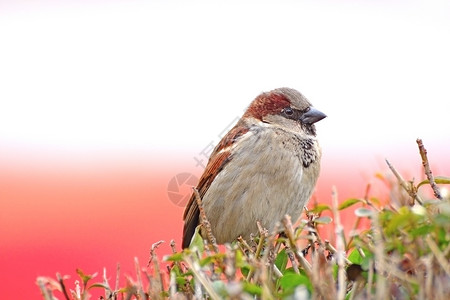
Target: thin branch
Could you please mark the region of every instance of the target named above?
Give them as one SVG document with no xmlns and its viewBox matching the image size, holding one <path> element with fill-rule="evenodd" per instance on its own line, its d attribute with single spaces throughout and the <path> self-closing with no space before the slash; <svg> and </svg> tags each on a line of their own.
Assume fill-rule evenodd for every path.
<svg viewBox="0 0 450 300">
<path fill-rule="evenodd" d="M 449 264 L 447 259 L 446 258 L 440 250 L 437 244 L 432 239 L 430 236 L 425 236 L 425 240 L 434 256 L 443 270 L 446 272 L 447 276 L 450 276 L 450 264 Z"/>
<path fill-rule="evenodd" d="M 65 299 L 70 300 L 69 295 L 68 296 L 67 290 L 64 283 L 63 277 L 58 273 L 56 275 L 61 287 L 62 292 L 65 298 Z"/>
<path fill-rule="evenodd" d="M 156 254 L 156 250 L 164 241 L 161 240 L 153 244 L 151 248 L 150 255 L 150 259 L 149 263 L 153 260 L 155 277 L 154 279 L 156 283 L 158 286 L 159 292 L 165 291 L 164 290 L 164 283 L 161 270 L 159 263 L 158 258 Z"/>
<path fill-rule="evenodd" d="M 386 262 L 384 254 L 384 243 L 382 235 L 382 230 L 380 227 L 377 213 L 372 214 L 372 224 L 374 247 L 374 258 L 377 263 L 376 267 L 380 275 L 378 277 L 376 281 L 376 292 L 375 299 L 378 300 L 386 299 L 388 294 L 387 285 L 387 280 L 384 275 L 387 269 Z"/>
<path fill-rule="evenodd" d="M 177 288 L 176 277 L 175 272 L 170 272 L 169 294 L 171 299 L 175 299 L 176 291 L 177 293 Z"/>
<path fill-rule="evenodd" d="M 337 248 L 336 255 L 336 260 L 338 267 L 338 290 L 337 299 L 341 300 L 345 299 L 346 291 L 346 286 L 345 263 L 345 251 L 344 230 L 340 220 L 340 215 L 338 209 L 338 197 L 337 190 L 335 186 L 333 186 L 332 191 L 332 205 L 335 222 L 336 248 Z"/>
<path fill-rule="evenodd" d="M 439 188 L 437 186 L 430 168 L 429 163 L 427 156 L 427 151 L 425 148 L 421 139 L 417 139 L 416 141 L 418 145 L 420 154 L 421 156 L 422 162 L 423 168 L 424 166 L 425 173 L 433 190 L 435 197 L 439 199 L 440 200 L 442 200 L 442 196 L 441 196 Z"/>
<path fill-rule="evenodd" d="M 115 299 L 117 298 L 117 294 L 115 293 L 119 290 L 120 274 L 120 263 L 117 263 L 116 272 L 116 276 L 115 287 L 114 292 L 115 290 L 114 294 Z"/>
<path fill-rule="evenodd" d="M 144 294 L 144 290 L 140 267 L 139 262 L 137 257 L 135 257 L 134 260 L 135 269 L 136 273 L 137 281 L 137 294 L 139 294 L 141 296 L 145 295 Z"/>
<path fill-rule="evenodd" d="M 200 266 L 197 261 L 193 261 L 191 257 L 187 256 L 185 256 L 185 261 L 194 276 L 205 289 L 211 299 L 218 300 L 222 298 L 217 294 L 212 285 L 211 281 L 205 276 L 204 271 L 203 273 Z"/>
<path fill-rule="evenodd" d="M 298 248 L 295 240 L 294 235 L 293 227 L 292 225 L 290 216 L 286 215 L 285 215 L 282 220 L 283 225 L 285 229 L 285 232 L 288 238 L 290 246 L 292 247 L 292 250 L 295 256 L 300 264 L 308 275 L 309 277 L 311 274 L 311 266 L 309 263 L 301 253 Z"/>
<path fill-rule="evenodd" d="M 37 280 L 36 284 L 39 286 L 41 293 L 45 300 L 53 300 L 54 298 L 50 289 L 47 288 L 48 279 L 44 277 L 38 277 Z"/>
<path fill-rule="evenodd" d="M 170 246 L 173 254 L 175 254 L 177 252 L 176 247 L 175 241 L 172 239 L 170 242 Z"/>
<path fill-rule="evenodd" d="M 237 239 L 239 243 L 239 247 L 240 247 L 243 253 L 246 253 L 247 251 L 252 254 L 254 254 L 254 252 L 250 245 L 248 245 L 247 241 L 242 238 L 242 236 L 239 236 Z"/>
<path fill-rule="evenodd" d="M 216 240 L 216 239 L 213 234 L 212 231 L 210 222 L 208 220 L 203 208 L 202 201 L 199 193 L 197 189 L 194 187 L 193 189 L 196 200 L 199 210 L 201 219 L 201 223 L 206 232 L 208 240 L 213 247 L 214 251 L 218 254 L 219 250 Z"/>
<path fill-rule="evenodd" d="M 277 241 L 276 243 L 277 237 L 278 235 L 279 237 L 279 228 L 281 224 L 277 222 L 271 234 L 269 235 L 267 245 L 268 243 L 268 248 L 265 254 L 263 255 L 267 258 L 265 258 L 268 262 L 271 267 L 271 272 L 278 278 L 282 277 L 282 274 L 275 264 L 276 255 L 278 252 L 281 245 L 282 244 Z"/>
<path fill-rule="evenodd" d="M 257 221 L 257 225 L 259 232 L 259 240 L 255 254 L 255 259 L 257 260 L 260 258 L 261 254 L 262 251 L 264 247 L 264 243 L 267 237 L 268 233 L 268 231 L 262 227 L 259 221 Z M 254 270 L 252 269 L 251 269 L 248 274 L 247 277 L 247 281 L 250 281 L 254 274 Z"/>
<path fill-rule="evenodd" d="M 337 253 L 337 249 L 332 246 L 328 240 L 325 240 L 324 246 L 325 244 L 325 249 L 327 250 L 334 255 L 335 254 Z M 343 258 L 346 264 L 350 265 L 353 263 L 350 261 L 344 256 Z"/>
<path fill-rule="evenodd" d="M 400 186 L 408 193 L 408 195 L 421 204 L 423 203 L 419 196 L 417 194 L 408 184 L 397 171 L 390 162 L 387 159 L 385 160 L 388 166 L 395 176 L 399 182 Z"/>
</svg>

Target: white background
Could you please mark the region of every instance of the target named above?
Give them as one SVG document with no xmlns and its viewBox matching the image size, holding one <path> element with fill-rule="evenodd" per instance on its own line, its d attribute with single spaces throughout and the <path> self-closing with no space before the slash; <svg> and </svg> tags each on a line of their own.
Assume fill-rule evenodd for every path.
<svg viewBox="0 0 450 300">
<path fill-rule="evenodd" d="M 73 151 L 160 150 L 199 152 L 236 118 L 259 92 L 283 86 L 297 88 L 310 99 L 315 106 L 327 114 L 328 118 L 318 124 L 318 133 L 323 147 L 344 151 L 364 149 L 377 154 L 394 150 L 401 145 L 415 148 L 415 139 L 421 136 L 428 145 L 449 146 L 450 80 L 450 1 L 370 1 L 359 1 L 150 1 L 18 1 L 0 2 L 0 143 L 2 147 Z"/>
</svg>

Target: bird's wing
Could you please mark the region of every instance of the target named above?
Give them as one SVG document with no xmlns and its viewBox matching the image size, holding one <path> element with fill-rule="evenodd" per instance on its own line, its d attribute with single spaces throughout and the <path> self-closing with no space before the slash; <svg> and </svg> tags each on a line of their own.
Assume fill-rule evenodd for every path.
<svg viewBox="0 0 450 300">
<path fill-rule="evenodd" d="M 236 126 L 228 132 L 218 144 L 212 153 L 204 172 L 199 181 L 197 189 L 201 198 L 202 199 L 217 175 L 231 159 L 233 145 L 249 131 L 248 127 Z M 183 217 L 184 221 L 182 248 L 188 248 L 195 230 L 199 223 L 199 217 L 200 211 L 194 194 L 193 193 L 185 209 Z"/>
</svg>

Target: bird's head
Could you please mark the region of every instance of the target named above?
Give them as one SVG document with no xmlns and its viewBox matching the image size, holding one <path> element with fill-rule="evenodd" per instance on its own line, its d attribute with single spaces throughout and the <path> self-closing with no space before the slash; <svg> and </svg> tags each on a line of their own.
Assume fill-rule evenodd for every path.
<svg viewBox="0 0 450 300">
<path fill-rule="evenodd" d="M 303 130 L 306 134 L 315 136 L 315 129 L 314 124 L 327 116 L 312 106 L 308 99 L 295 89 L 287 88 L 279 88 L 266 93 L 260 94 L 250 105 L 244 114 L 244 118 L 252 119 L 256 122 L 260 122 L 267 125 L 278 126 L 287 130 L 296 131 Z"/>
</svg>

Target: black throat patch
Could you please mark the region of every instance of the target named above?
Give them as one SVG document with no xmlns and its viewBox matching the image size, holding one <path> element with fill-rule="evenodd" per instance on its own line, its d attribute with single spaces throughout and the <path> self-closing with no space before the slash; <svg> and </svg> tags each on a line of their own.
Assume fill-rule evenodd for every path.
<svg viewBox="0 0 450 300">
<path fill-rule="evenodd" d="M 282 142 L 283 147 L 292 151 L 298 158 L 304 167 L 307 168 L 313 163 L 317 160 L 319 154 L 317 152 L 315 145 L 316 141 L 313 139 L 300 137 L 300 136 L 295 134 L 289 133 L 287 138 L 283 138 L 281 142 Z M 277 128 L 276 132 L 280 133 L 282 132 L 284 133 L 277 136 L 281 137 L 281 136 L 285 137 L 287 132 L 283 129 Z"/>
</svg>

